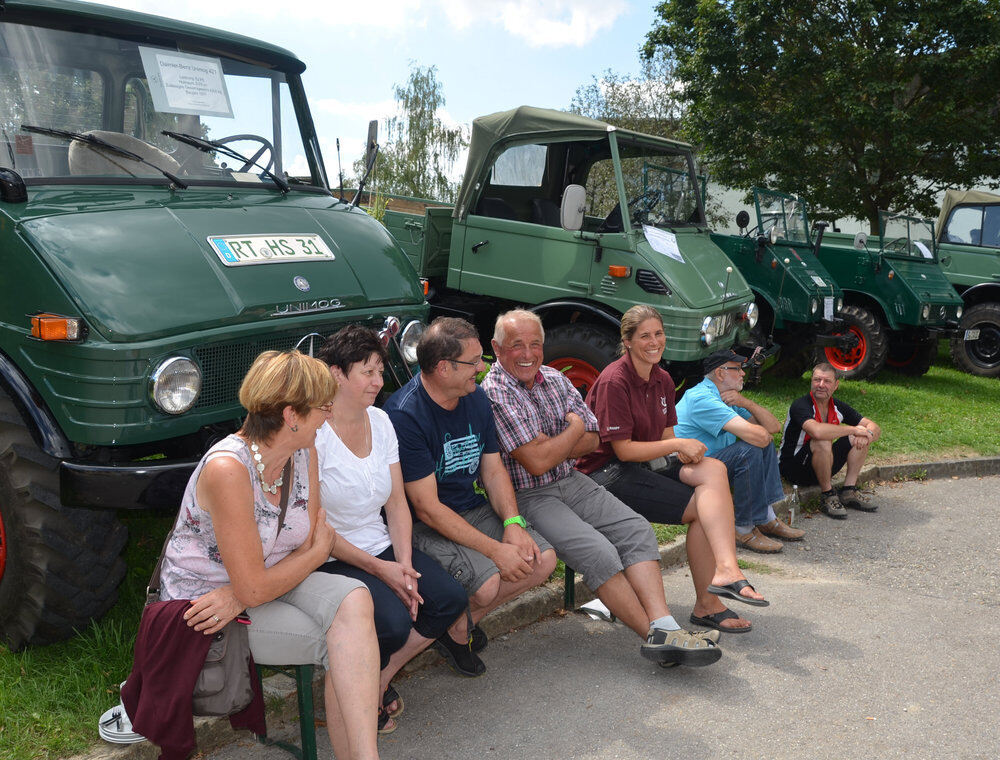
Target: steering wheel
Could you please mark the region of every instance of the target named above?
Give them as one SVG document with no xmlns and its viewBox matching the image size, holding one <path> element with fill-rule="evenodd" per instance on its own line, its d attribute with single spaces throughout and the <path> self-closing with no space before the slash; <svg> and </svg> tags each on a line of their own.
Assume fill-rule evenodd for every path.
<svg viewBox="0 0 1000 760">
<path fill-rule="evenodd" d="M 628 201 L 628 208 L 630 212 L 630 216 L 633 221 L 641 223 L 647 221 L 650 213 L 662 199 L 662 192 L 654 188 L 650 188 Z M 622 232 L 623 224 L 620 204 L 616 204 L 598 228 L 597 232 Z"/>
<path fill-rule="evenodd" d="M 902 236 L 893 239 L 886 243 L 884 247 L 885 250 L 890 250 L 908 254 L 910 253 L 910 243 L 909 238 Z"/>
<path fill-rule="evenodd" d="M 262 166 L 266 170 L 270 170 L 274 163 L 274 149 L 271 143 L 265 138 L 261 136 L 252 134 L 237 134 L 228 136 L 215 140 L 216 143 L 224 145 L 230 143 L 240 141 L 246 141 L 259 142 L 261 146 L 243 165 L 238 171 L 241 172 L 246 172 L 253 168 L 260 157 L 266 150 L 268 153 L 268 162 Z"/>
</svg>

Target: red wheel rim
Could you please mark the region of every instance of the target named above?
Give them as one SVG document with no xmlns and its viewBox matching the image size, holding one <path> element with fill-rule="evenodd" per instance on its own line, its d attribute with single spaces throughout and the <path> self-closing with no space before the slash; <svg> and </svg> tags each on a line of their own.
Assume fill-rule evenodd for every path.
<svg viewBox="0 0 1000 760">
<path fill-rule="evenodd" d="M 572 384 L 583 396 L 592 387 L 600 373 L 594 366 L 578 358 L 566 357 L 560 357 L 550 360 L 547 365 L 563 373 Z"/>
<path fill-rule="evenodd" d="M 7 539 L 2 514 L 0 514 L 0 580 L 2 580 L 4 575 L 7 557 Z"/>
<path fill-rule="evenodd" d="M 850 326 L 847 332 L 854 335 L 858 342 L 854 348 L 846 351 L 831 347 L 825 347 L 824 352 L 827 360 L 836 370 L 847 371 L 855 369 L 862 363 L 867 354 L 867 344 L 863 334 L 856 327 Z"/>
</svg>

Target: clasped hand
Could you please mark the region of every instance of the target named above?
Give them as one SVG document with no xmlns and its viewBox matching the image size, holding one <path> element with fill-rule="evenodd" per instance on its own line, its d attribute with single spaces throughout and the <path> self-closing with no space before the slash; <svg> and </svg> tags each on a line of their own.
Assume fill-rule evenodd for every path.
<svg viewBox="0 0 1000 760">
<path fill-rule="evenodd" d="M 422 576 L 412 566 L 394 561 L 385 561 L 380 567 L 379 577 L 399 598 L 407 608 L 412 620 L 416 620 L 419 606 L 424 601 L 418 591 L 418 579 Z"/>
<path fill-rule="evenodd" d="M 539 561 L 541 553 L 536 543 L 525 529 L 513 523 L 505 528 L 502 542 L 498 546 L 491 558 L 498 569 L 503 580 L 509 582 L 521 581 L 533 572 L 535 562 Z"/>
</svg>

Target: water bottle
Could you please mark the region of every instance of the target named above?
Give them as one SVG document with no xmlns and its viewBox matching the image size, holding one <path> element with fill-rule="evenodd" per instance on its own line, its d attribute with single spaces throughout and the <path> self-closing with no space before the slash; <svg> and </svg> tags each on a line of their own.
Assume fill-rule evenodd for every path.
<svg viewBox="0 0 1000 760">
<path fill-rule="evenodd" d="M 791 496 L 789 498 L 789 515 L 788 522 L 789 526 L 794 525 L 796 514 L 800 504 L 799 492 L 799 488 L 797 485 L 793 485 Z"/>
</svg>

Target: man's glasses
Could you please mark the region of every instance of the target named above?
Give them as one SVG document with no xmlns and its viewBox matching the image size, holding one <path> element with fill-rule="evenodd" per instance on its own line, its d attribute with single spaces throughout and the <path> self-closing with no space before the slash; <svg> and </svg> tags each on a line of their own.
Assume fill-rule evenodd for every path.
<svg viewBox="0 0 1000 760">
<path fill-rule="evenodd" d="M 481 356 L 472 361 L 469 361 L 457 359 L 448 360 L 453 363 L 465 365 L 475 367 L 480 365 L 478 364 L 485 362 L 485 356 Z"/>
<path fill-rule="evenodd" d="M 741 366 L 723 366 L 722 369 L 726 370 L 739 371 L 743 371 L 743 367 Z"/>
</svg>

